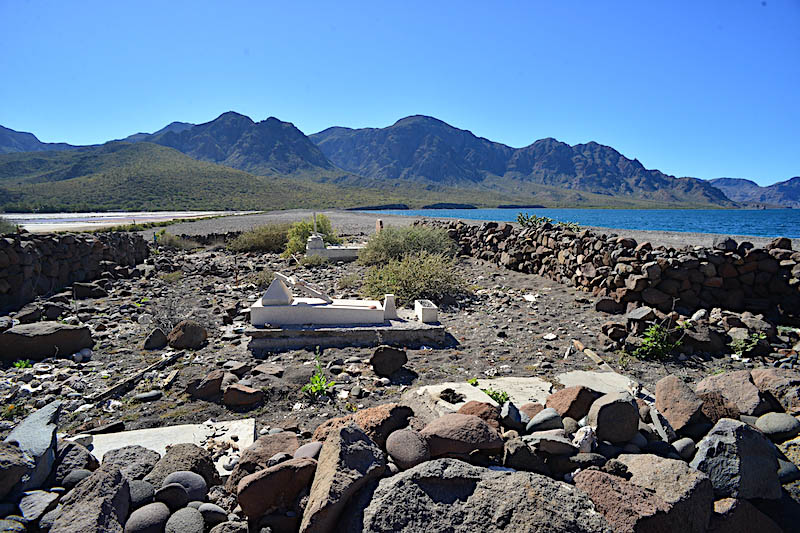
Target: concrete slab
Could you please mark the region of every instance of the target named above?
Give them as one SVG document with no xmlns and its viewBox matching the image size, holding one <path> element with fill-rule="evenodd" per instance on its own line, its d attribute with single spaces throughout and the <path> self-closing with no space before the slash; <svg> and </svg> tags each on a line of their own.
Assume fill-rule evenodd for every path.
<svg viewBox="0 0 800 533">
<path fill-rule="evenodd" d="M 584 371 L 576 370 L 560 374 L 556 376 L 557 381 L 566 387 L 582 385 L 602 393 L 623 392 L 633 393 L 638 391 L 638 397 L 648 400 L 654 401 L 654 395 L 645 389 L 635 380 L 615 372 Z"/>
<path fill-rule="evenodd" d="M 215 465 L 220 475 L 229 475 L 230 471 L 223 468 L 223 464 L 229 462 L 232 457 L 238 457 L 240 452 L 252 444 L 256 438 L 255 419 L 249 419 L 210 423 L 181 425 L 94 435 L 89 449 L 100 461 L 106 452 L 121 447 L 131 445 L 139 445 L 157 452 L 163 456 L 166 451 L 167 446 L 183 443 L 192 443 L 207 449 L 212 448 L 216 451 L 219 447 L 214 444 L 226 441 L 235 444 L 237 450 L 230 450 L 229 455 L 224 454 L 215 461 Z"/>
<path fill-rule="evenodd" d="M 496 390 L 501 390 L 507 392 L 511 401 L 518 406 L 528 403 L 536 402 L 544 404 L 547 398 L 552 392 L 553 389 L 552 384 L 537 377 L 500 377 L 491 379 L 480 379 L 479 384 L 480 388 L 486 388 L 490 387 Z"/>
<path fill-rule="evenodd" d="M 440 415 L 456 411 L 467 402 L 472 401 L 484 402 L 497 406 L 499 404 L 481 390 L 490 388 L 507 392 L 511 401 L 518 406 L 532 402 L 543 403 L 552 391 L 552 385 L 548 382 L 535 377 L 504 377 L 492 379 L 479 379 L 478 387 L 471 385 L 465 381 L 459 382 L 448 382 L 420 387 L 416 392 L 421 398 L 427 398 L 427 404 Z M 451 403 L 441 397 L 441 392 L 446 389 L 451 389 L 464 397 L 463 402 Z"/>
<path fill-rule="evenodd" d="M 264 305 L 261 300 L 257 300 L 250 308 L 250 321 L 255 326 L 264 326 L 268 324 L 281 325 L 297 325 L 312 324 L 316 325 L 363 324 L 380 324 L 384 322 L 384 311 L 382 303 L 376 300 L 353 300 L 335 299 L 330 303 L 318 298 L 294 298 L 290 305 Z"/>
</svg>

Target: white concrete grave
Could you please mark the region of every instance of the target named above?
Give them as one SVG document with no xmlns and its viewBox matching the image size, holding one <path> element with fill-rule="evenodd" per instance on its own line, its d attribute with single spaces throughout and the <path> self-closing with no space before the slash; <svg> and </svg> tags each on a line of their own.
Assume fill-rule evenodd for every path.
<svg viewBox="0 0 800 533">
<path fill-rule="evenodd" d="M 374 300 L 332 299 L 322 291 L 299 279 L 276 273 L 275 278 L 263 296 L 250 307 L 250 323 L 255 326 L 312 325 L 343 325 L 366 324 L 383 324 L 386 320 L 396 317 L 393 295 L 388 295 L 384 303 Z M 303 291 L 312 297 L 293 297 L 287 285 Z"/>
<path fill-rule="evenodd" d="M 438 322 L 438 308 L 432 301 L 425 299 L 420 300 L 415 300 L 414 305 L 415 315 L 420 322 L 427 323 L 433 323 Z"/>
<path fill-rule="evenodd" d="M 326 245 L 321 235 L 317 234 L 313 234 L 307 239 L 306 256 L 319 256 L 329 260 L 349 261 L 353 261 L 358 258 L 358 253 L 363 249 L 363 245 L 340 246 Z"/>
</svg>

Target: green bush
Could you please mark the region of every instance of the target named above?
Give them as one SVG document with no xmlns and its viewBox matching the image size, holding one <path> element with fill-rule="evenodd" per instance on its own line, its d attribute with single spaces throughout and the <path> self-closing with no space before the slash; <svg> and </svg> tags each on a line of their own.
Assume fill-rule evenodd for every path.
<svg viewBox="0 0 800 533">
<path fill-rule="evenodd" d="M 191 250 L 200 247 L 200 244 L 195 241 L 187 239 L 168 233 L 164 230 L 157 233 L 157 244 L 166 248 L 181 250 Z"/>
<path fill-rule="evenodd" d="M 0 217 L 0 234 L 12 233 L 17 231 L 17 225 L 5 218 Z"/>
<path fill-rule="evenodd" d="M 650 359 L 661 360 L 667 359 L 671 352 L 682 344 L 682 335 L 676 340 L 672 340 L 677 333 L 683 331 L 683 327 L 679 326 L 674 329 L 669 329 L 662 324 L 654 323 L 644 331 L 642 344 L 634 350 L 633 355 L 638 358 L 648 360 Z"/>
<path fill-rule="evenodd" d="M 428 299 L 438 304 L 446 303 L 466 293 L 466 283 L 458 271 L 453 258 L 422 251 L 419 255 L 408 255 L 398 260 L 392 260 L 382 267 L 374 266 L 367 271 L 364 288 L 365 295 L 379 300 L 386 294 L 395 294 L 399 306 L 417 299 Z"/>
<path fill-rule="evenodd" d="M 288 234 L 291 224 L 287 223 L 280 223 L 278 224 L 271 224 L 257 227 L 240 235 L 228 244 L 228 248 L 232 251 L 237 252 L 246 252 L 253 251 L 271 253 L 279 253 L 283 251 L 288 240 Z"/>
<path fill-rule="evenodd" d="M 288 241 L 283 255 L 287 257 L 292 254 L 305 252 L 307 241 L 314 230 L 314 222 L 312 218 L 294 223 L 288 230 Z M 343 241 L 336 236 L 330 221 L 325 215 L 317 215 L 317 233 L 321 234 L 326 244 L 339 244 Z"/>
<path fill-rule="evenodd" d="M 433 228 L 422 226 L 410 226 L 406 227 L 388 227 L 370 239 L 367 245 L 359 254 L 359 262 L 366 265 L 386 263 L 391 260 L 396 260 L 411 254 L 418 254 L 424 251 L 433 254 L 445 256 L 454 256 L 456 252 L 456 246 L 445 230 L 438 228 Z"/>
<path fill-rule="evenodd" d="M 509 396 L 507 392 L 502 390 L 490 388 L 483 389 L 481 390 L 496 402 L 501 405 L 509 401 Z"/>
<path fill-rule="evenodd" d="M 270 284 L 274 278 L 274 274 L 272 270 L 268 269 L 266 269 L 250 274 L 246 279 L 247 282 L 252 283 L 260 290 L 266 289 Z"/>
<path fill-rule="evenodd" d="M 315 366 L 316 368 L 315 373 L 310 377 L 309 382 L 301 388 L 301 392 L 311 400 L 316 401 L 330 393 L 332 388 L 336 383 L 333 381 L 328 381 L 324 373 L 318 357 L 317 356 Z"/>
<path fill-rule="evenodd" d="M 322 256 L 318 255 L 304 255 L 300 260 L 300 264 L 306 268 L 317 267 L 322 266 L 328 263 L 328 259 Z"/>
</svg>

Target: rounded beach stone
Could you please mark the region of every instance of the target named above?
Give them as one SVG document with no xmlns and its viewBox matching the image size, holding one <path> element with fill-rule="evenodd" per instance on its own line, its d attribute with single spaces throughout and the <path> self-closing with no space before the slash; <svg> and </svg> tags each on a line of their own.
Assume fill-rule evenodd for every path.
<svg viewBox="0 0 800 533">
<path fill-rule="evenodd" d="M 84 469 L 77 469 L 72 471 L 64 478 L 63 483 L 64 488 L 69 490 L 76 486 L 79 482 L 86 478 L 90 476 L 92 472 L 88 470 Z"/>
<path fill-rule="evenodd" d="M 172 483 L 177 483 L 184 487 L 190 500 L 205 501 L 207 494 L 207 485 L 203 477 L 194 472 L 188 471 L 178 471 L 170 474 L 164 479 L 162 487 Z"/>
<path fill-rule="evenodd" d="M 461 414 L 473 415 L 483 419 L 492 427 L 496 430 L 499 430 L 500 426 L 500 408 L 485 402 L 481 402 L 472 400 L 461 406 L 457 412 Z"/>
<path fill-rule="evenodd" d="M 398 467 L 404 470 L 410 468 L 430 459 L 430 450 L 427 442 L 423 436 L 418 432 L 412 429 L 401 429 L 390 434 L 386 443 L 386 450 Z"/>
<path fill-rule="evenodd" d="M 294 452 L 293 456 L 295 459 L 302 458 L 310 458 L 314 459 L 318 458 L 322 447 L 323 443 L 318 441 L 313 441 L 301 446 Z"/>
<path fill-rule="evenodd" d="M 425 427 L 420 433 L 428 441 L 432 458 L 448 454 L 465 454 L 477 450 L 491 450 L 498 451 L 503 449 L 503 442 L 499 434 L 482 419 L 476 416 L 451 413 L 434 420 Z"/>
<path fill-rule="evenodd" d="M 205 529 L 205 522 L 202 515 L 199 510 L 190 507 L 186 507 L 178 510 L 170 516 L 166 524 L 165 533 L 204 533 Z"/>
<path fill-rule="evenodd" d="M 152 502 L 153 500 L 155 491 L 153 486 L 148 482 L 141 480 L 134 480 L 129 482 L 131 505 L 132 509 L 136 509 Z"/>
<path fill-rule="evenodd" d="M 164 503 L 172 510 L 179 509 L 186 506 L 189 501 L 189 497 L 185 488 L 180 483 L 170 483 L 157 490 L 154 496 L 156 501 Z"/>
<path fill-rule="evenodd" d="M 203 503 L 198 509 L 208 527 L 212 527 L 220 523 L 227 521 L 227 512 L 216 504 L 210 503 Z"/>
<path fill-rule="evenodd" d="M 563 424 L 560 414 L 553 408 L 545 408 L 531 419 L 527 425 L 526 430 L 528 433 L 563 428 Z"/>
<path fill-rule="evenodd" d="M 170 516 L 170 510 L 164 503 L 158 502 L 154 502 L 146 505 L 132 512 L 125 524 L 125 533 L 158 533 L 162 532 Z"/>
<path fill-rule="evenodd" d="M 756 428 L 760 430 L 774 442 L 783 442 L 791 439 L 800 434 L 800 422 L 794 417 L 786 413 L 771 412 L 760 416 L 755 423 Z"/>
<path fill-rule="evenodd" d="M 693 456 L 696 449 L 696 443 L 690 438 L 687 437 L 676 440 L 672 445 L 681 457 L 683 459 L 687 461 L 691 460 Z"/>
</svg>

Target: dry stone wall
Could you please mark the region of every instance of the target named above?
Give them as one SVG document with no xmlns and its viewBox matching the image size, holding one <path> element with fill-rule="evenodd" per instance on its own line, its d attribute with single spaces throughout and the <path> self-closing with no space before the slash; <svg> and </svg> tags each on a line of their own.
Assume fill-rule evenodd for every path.
<svg viewBox="0 0 800 533">
<path fill-rule="evenodd" d="M 96 234 L 35 234 L 25 233 L 0 236 L 0 313 L 18 309 L 39 295 L 51 294 L 74 282 L 86 281 L 98 278 L 104 271 L 111 270 L 118 266 L 131 267 L 142 262 L 148 255 L 148 247 L 143 238 L 137 234 L 115 232 Z"/>
<path fill-rule="evenodd" d="M 588 230 L 572 231 L 564 227 L 545 224 L 537 228 L 520 228 L 513 225 L 493 222 L 471 225 L 458 221 L 451 222 L 425 221 L 424 224 L 443 227 L 458 244 L 461 253 L 492 262 L 520 272 L 533 273 L 587 290 L 600 297 L 597 310 L 622 313 L 644 304 L 668 313 L 672 308 L 686 316 L 699 309 L 720 308 L 738 312 L 747 311 L 764 314 L 779 321 L 800 321 L 800 252 L 792 250 L 790 239 L 778 238 L 761 250 L 746 242 L 737 243 L 731 238 L 718 239 L 713 248 L 695 247 L 680 249 L 653 246 L 648 242 L 639 243 L 630 238 L 595 233 Z"/>
</svg>

